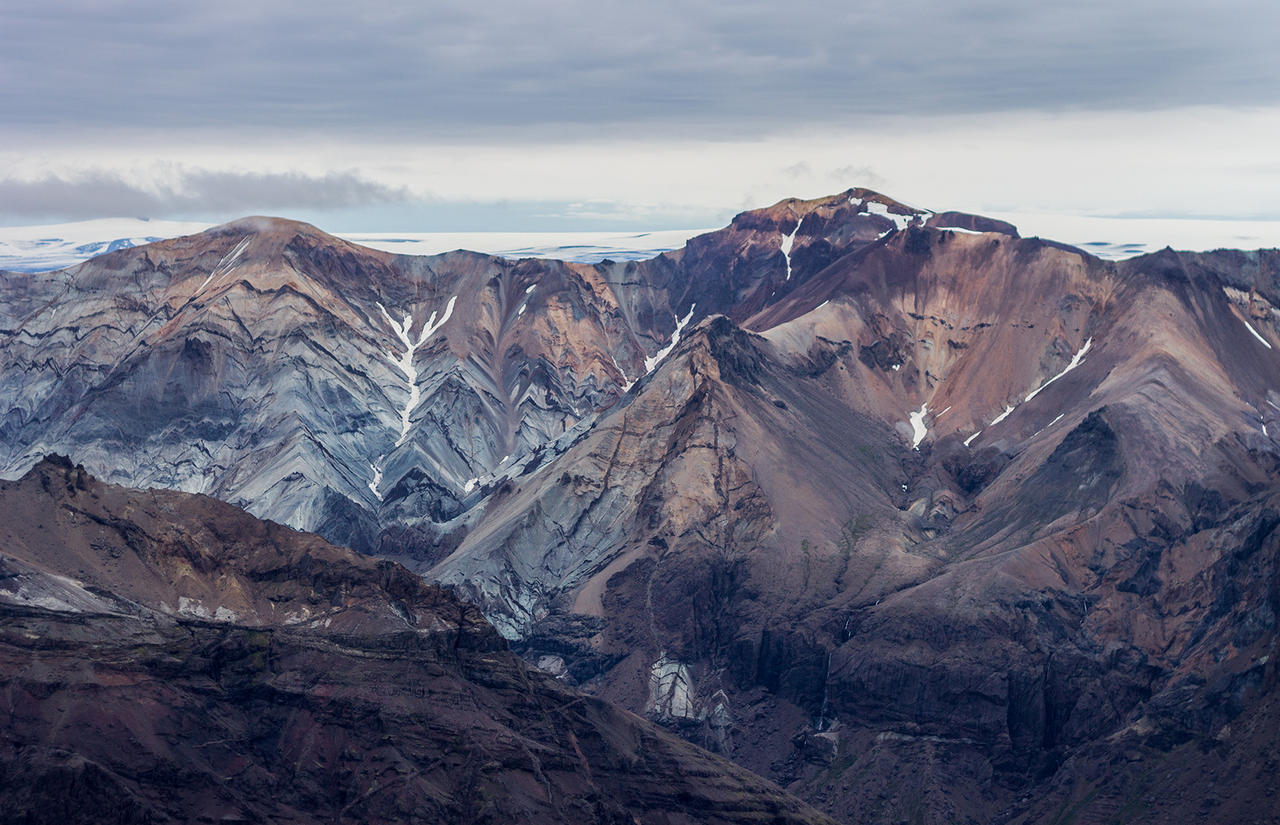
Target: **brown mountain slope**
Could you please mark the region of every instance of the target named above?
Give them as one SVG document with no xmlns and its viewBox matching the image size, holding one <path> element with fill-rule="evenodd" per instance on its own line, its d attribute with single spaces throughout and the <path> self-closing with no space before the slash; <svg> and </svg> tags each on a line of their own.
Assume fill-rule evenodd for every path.
<svg viewBox="0 0 1280 825">
<path fill-rule="evenodd" d="M 1115 266 L 1040 240 L 909 228 L 812 273 L 795 293 L 745 321 L 757 336 L 720 317 L 692 329 L 663 365 L 564 453 L 536 469 L 516 468 L 458 523 L 460 545 L 427 572 L 479 602 L 534 661 L 717 748 L 853 822 L 898 818 L 978 822 L 1019 814 L 1042 794 L 1139 724 L 1147 742 L 1206 742 L 1247 707 L 1271 701 L 1261 678 L 1276 638 L 1271 591 L 1273 552 L 1265 503 L 1276 480 L 1275 414 L 1280 365 L 1268 345 L 1276 334 L 1210 270 L 1170 252 Z M 1230 712 L 1189 731 L 1183 716 L 1216 700 L 1222 683 L 1245 685 Z M 1264 567 L 1255 573 L 1228 562 L 1245 532 L 1267 537 Z M 1204 784 L 1192 782 L 1183 795 L 1205 793 L 1206 816 L 1226 817 Z M 1196 761 L 1180 757 L 1182 781 L 1194 779 Z"/>
<path fill-rule="evenodd" d="M 357 556 L 314 537 L 256 519 L 207 497 L 105 486 L 65 460 L 46 460 L 19 481 L 0 484 L 0 710 L 7 721 L 0 736 L 0 815 L 6 822 L 345 821 L 378 822 L 822 822 L 826 819 L 748 773 L 520 664 L 474 609 L 390 563 Z"/>
</svg>

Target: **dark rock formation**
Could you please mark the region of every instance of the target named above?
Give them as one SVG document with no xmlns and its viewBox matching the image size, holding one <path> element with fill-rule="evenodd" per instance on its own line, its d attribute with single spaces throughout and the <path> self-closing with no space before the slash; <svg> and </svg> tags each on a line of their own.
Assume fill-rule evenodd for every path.
<svg viewBox="0 0 1280 825">
<path fill-rule="evenodd" d="M 828 822 L 825 818 L 765 782 L 625 712 L 570 689 L 521 663 L 475 609 L 390 562 L 372 560 L 202 496 L 131 490 L 99 483 L 69 461 L 44 460 L 19 482 L 0 484 L 0 715 L 0 820 L 17 823 L 299 822 L 498 822 L 664 823 Z"/>
</svg>

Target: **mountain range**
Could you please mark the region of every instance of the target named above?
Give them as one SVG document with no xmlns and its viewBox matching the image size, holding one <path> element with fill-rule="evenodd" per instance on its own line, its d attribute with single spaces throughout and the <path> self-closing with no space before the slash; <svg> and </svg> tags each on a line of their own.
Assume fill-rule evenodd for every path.
<svg viewBox="0 0 1280 825">
<path fill-rule="evenodd" d="M 604 260 L 643 260 L 680 248 L 689 238 L 706 233 L 707 229 L 665 229 L 653 231 L 432 231 L 336 231 L 334 235 L 359 245 L 396 254 L 431 255 L 463 248 L 512 259 L 541 258 L 593 264 Z M 1255 219 L 1088 215 L 1027 212 L 997 213 L 998 217 L 1036 235 L 1066 241 L 1104 259 L 1119 260 L 1157 251 L 1175 237 L 1180 249 L 1255 248 L 1268 246 L 1280 239 L 1280 222 Z M 19 272 L 43 272 L 68 267 L 107 252 L 212 229 L 212 223 L 117 217 L 58 224 L 0 226 L 0 270 Z"/>
<path fill-rule="evenodd" d="M 681 247 L 688 238 L 701 233 L 697 230 L 661 230 L 657 231 L 514 232 L 366 232 L 338 233 L 342 238 L 367 247 L 400 254 L 427 255 L 463 248 L 510 258 L 537 257 L 592 263 L 608 258 L 616 260 L 641 260 Z M 44 272 L 64 268 L 108 252 L 204 231 L 213 227 L 208 223 L 135 219 L 103 219 L 62 224 L 0 227 L 0 270 L 19 272 Z"/>
<path fill-rule="evenodd" d="M 1213 822 L 1271 821 L 1280 814 L 1274 797 L 1279 504 L 1276 489 L 1280 403 L 1280 252 L 1162 252 L 1111 262 L 977 215 L 921 210 L 861 188 L 818 200 L 784 200 L 648 260 L 583 263 L 454 252 L 418 258 L 367 249 L 292 221 L 253 217 L 187 236 L 108 253 L 65 270 L 0 279 L 0 469 L 26 489 L 69 468 L 41 461 L 60 452 L 110 484 L 198 493 L 405 567 L 478 607 L 499 637 L 538 671 L 547 690 L 582 691 L 639 714 L 767 779 L 842 822 L 1156 822 L 1195 816 Z M 285 621 L 224 583 L 190 591 L 185 614 L 171 585 L 136 598 L 121 581 L 99 587 L 161 615 L 235 629 Z M 40 555 L 34 538 L 15 562 L 83 582 L 78 559 Z M 78 603 L 57 592 L 40 611 Z"/>
</svg>

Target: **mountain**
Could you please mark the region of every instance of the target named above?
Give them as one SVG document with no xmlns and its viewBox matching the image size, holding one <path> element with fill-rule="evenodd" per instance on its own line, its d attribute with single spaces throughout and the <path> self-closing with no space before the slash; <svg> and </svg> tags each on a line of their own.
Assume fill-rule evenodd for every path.
<svg viewBox="0 0 1280 825">
<path fill-rule="evenodd" d="M 342 239 L 370 248 L 398 254 L 433 255 L 461 248 L 512 259 L 541 258 L 586 263 L 648 259 L 683 246 L 689 238 L 709 231 L 684 229 L 651 231 L 431 232 L 333 232 Z M 1092 216 L 1045 213 L 1001 213 L 997 216 L 1022 228 L 1025 233 L 1067 241 L 1103 259 L 1120 260 L 1158 251 L 1175 237 L 1181 250 L 1210 250 L 1227 247 L 1263 247 L 1280 241 L 1280 222 L 1244 219 Z M 65 224 L 0 227 L 0 271 L 41 272 L 71 266 L 109 251 L 205 231 L 209 224 L 137 218 L 96 220 Z"/>
<path fill-rule="evenodd" d="M 527 655 L 608 698 L 649 712 L 849 821 L 1055 821 L 1065 810 L 1167 822 L 1188 804 L 1224 822 L 1253 809 L 1275 755 L 1275 741 L 1250 724 L 1236 750 L 1232 728 L 1272 702 L 1277 594 L 1274 500 L 1277 365 L 1271 317 L 1276 256 L 1157 256 L 1120 269 L 1048 243 L 909 228 L 889 242 L 830 264 L 791 296 L 735 324 L 720 316 L 693 328 L 663 365 L 565 455 L 497 491 L 452 555 L 423 571 L 511 621 Z M 1213 746 L 1242 769 L 1209 786 L 1197 750 Z M 1126 785 L 1101 767 L 1134 759 Z"/>
<path fill-rule="evenodd" d="M 426 511 L 435 522 L 451 519 L 480 497 L 472 490 L 516 462 L 546 451 L 645 374 L 691 312 L 746 311 L 763 305 L 774 290 L 791 290 L 779 227 L 798 221 L 789 207 L 771 216 L 750 217 L 654 261 L 586 265 L 537 260 L 519 261 L 461 252 L 426 258 L 394 256 L 345 243 L 308 226 L 276 219 L 247 219 L 196 235 L 112 253 L 56 274 L 6 275 L 0 299 L 3 348 L 4 475 L 19 475 L 50 450 L 73 453 L 94 472 L 119 483 L 206 492 L 301 529 L 312 529 L 362 550 L 376 549 L 382 528 Z M 813 212 L 814 218 L 847 215 L 830 234 L 798 241 L 795 259 L 869 242 L 895 226 L 882 202 L 839 198 Z M 718 282 L 697 277 L 701 271 L 724 271 Z"/>
<path fill-rule="evenodd" d="M 344 239 L 371 248 L 399 254 L 428 255 L 459 249 L 479 251 L 507 258 L 546 258 L 588 263 L 604 260 L 643 260 L 680 247 L 696 230 L 664 230 L 645 232 L 370 232 L 336 233 Z M 102 219 L 62 224 L 0 227 L 0 270 L 19 272 L 44 272 L 71 266 L 105 253 L 209 230 L 209 223 L 136 219 Z"/>
<path fill-rule="evenodd" d="M 613 707 L 575 692 L 520 663 L 476 610 L 392 563 L 377 561 L 247 514 L 207 497 L 163 491 L 138 491 L 104 484 L 56 456 L 38 463 L 21 481 L 0 484 L 0 663 L 0 705 L 7 721 L 0 738 L 0 814 L 6 822 L 324 821 L 399 822 L 829 822 L 824 817 L 753 776 Z"/>
<path fill-rule="evenodd" d="M 980 216 L 915 209 L 864 189 L 824 199 L 780 201 L 651 260 L 586 264 L 502 259 L 468 253 L 409 259 L 361 248 L 297 223 L 256 219 L 102 258 L 50 276 L 6 276 L 0 302 L 6 474 L 19 474 L 50 449 L 69 452 L 112 481 L 201 491 L 403 564 L 474 602 L 524 657 L 565 682 L 638 712 L 782 785 L 845 822 L 1167 821 L 1192 808 L 1208 822 L 1280 816 L 1266 790 L 1277 753 L 1265 723 L 1275 713 L 1277 445 L 1280 252 L 1159 253 L 1113 263 Z"/>
</svg>

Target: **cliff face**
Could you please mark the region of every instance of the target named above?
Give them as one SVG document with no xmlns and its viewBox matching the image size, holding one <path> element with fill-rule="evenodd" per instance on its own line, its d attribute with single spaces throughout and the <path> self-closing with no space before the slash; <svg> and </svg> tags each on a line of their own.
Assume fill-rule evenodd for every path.
<svg viewBox="0 0 1280 825">
<path fill-rule="evenodd" d="M 523 665 L 475 609 L 392 563 L 362 557 L 313 536 L 255 519 L 207 496 L 130 490 L 100 483 L 67 461 L 43 461 L 20 481 L 0 484 L 0 683 L 0 709 L 7 721 L 0 739 L 0 809 L 6 822 L 322 821 L 403 822 L 824 822 L 825 818 L 765 782 L 599 700 L 584 696 Z"/>
<path fill-rule="evenodd" d="M 527 659 L 566 682 L 633 709 L 785 786 L 846 821 L 1157 821 L 1191 805 L 1211 821 L 1232 821 L 1265 782 L 1256 767 L 1277 759 L 1263 722 L 1274 712 L 1277 494 L 1280 262 L 1274 253 L 1157 254 L 1113 264 L 977 216 L 919 211 L 861 189 L 818 201 L 782 201 L 651 261 L 584 266 L 454 254 L 426 259 L 384 257 L 278 221 L 249 239 L 281 238 L 282 258 L 235 258 L 242 227 L 100 259 L 53 278 L 75 300 L 53 301 L 47 284 L 6 280 L 6 381 L 12 470 L 55 444 L 135 483 L 191 484 L 207 477 L 210 492 L 395 559 L 471 599 Z M 155 333 L 88 306 L 133 291 L 143 254 L 154 263 Z M 88 370 L 97 335 L 137 336 L 139 353 Z M 159 423 L 137 440 L 110 399 L 141 398 Z M 178 458 L 186 429 L 221 415 L 225 429 Z M 156 386 L 183 398 L 215 398 L 209 411 L 163 407 Z M 148 476 L 158 465 L 181 467 L 182 480 Z M 218 365 L 200 374 L 188 346 Z M 132 274 L 113 280 L 101 274 L 110 262 Z"/>
</svg>

